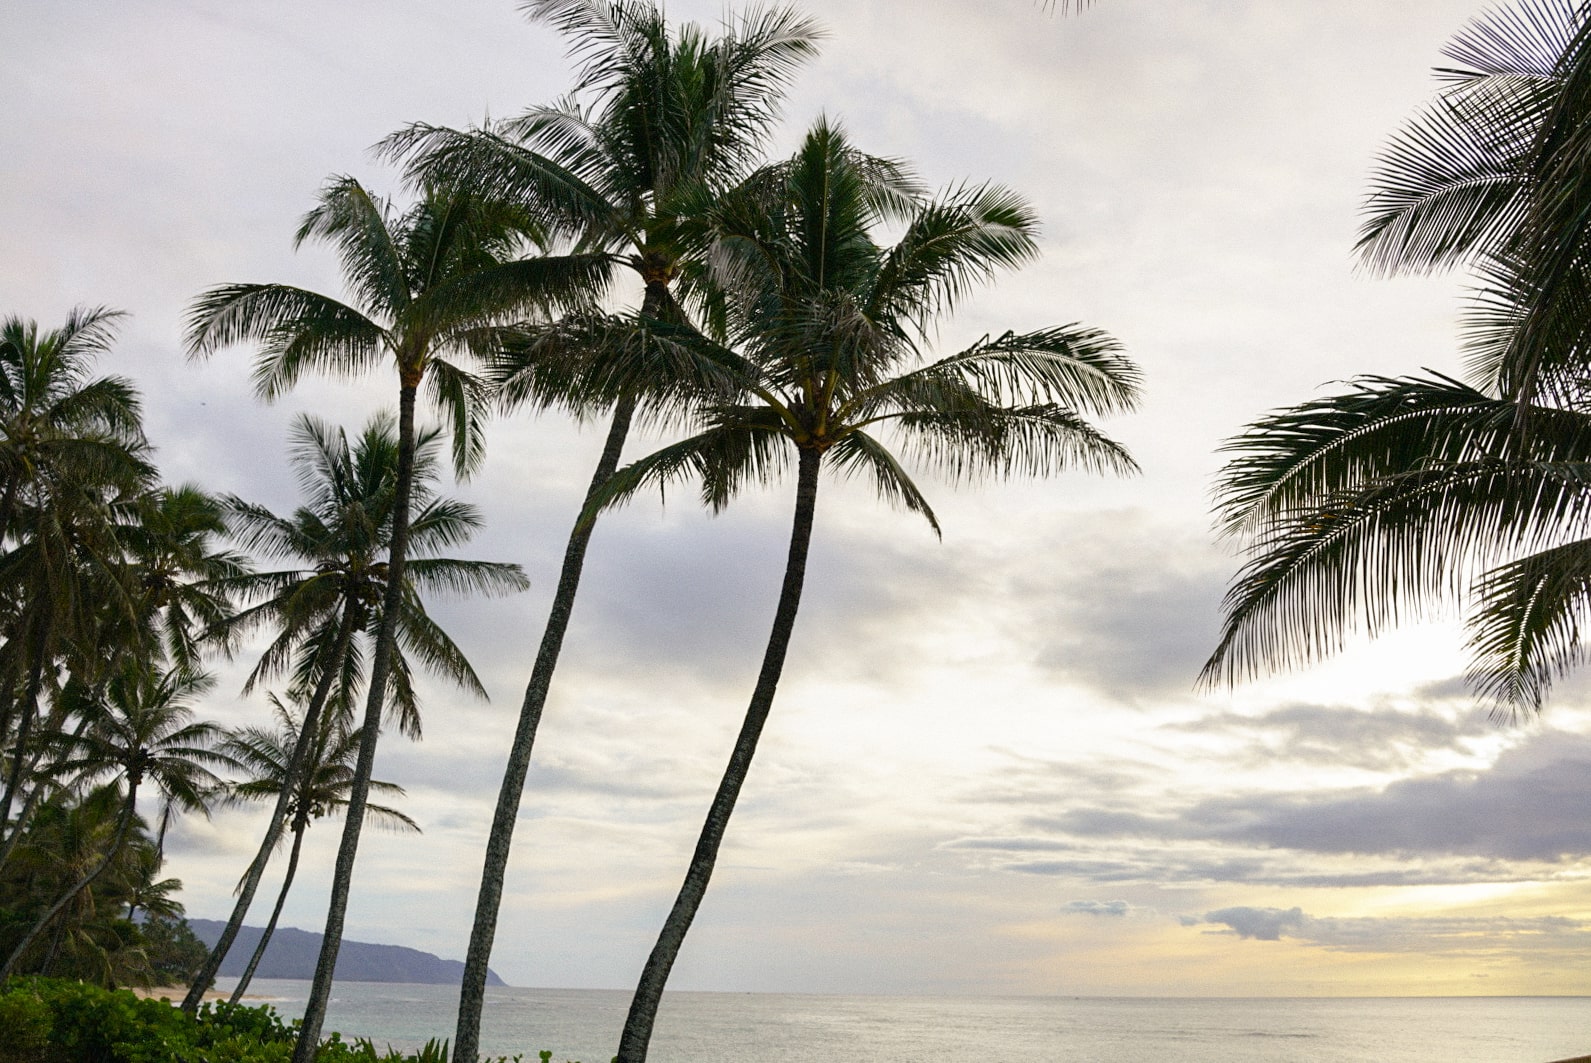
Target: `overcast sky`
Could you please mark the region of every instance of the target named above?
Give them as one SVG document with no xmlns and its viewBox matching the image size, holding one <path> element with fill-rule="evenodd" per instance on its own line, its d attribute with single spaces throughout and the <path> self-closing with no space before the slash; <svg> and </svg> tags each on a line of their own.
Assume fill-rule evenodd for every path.
<svg viewBox="0 0 1591 1063">
<path fill-rule="evenodd" d="M 943 333 L 946 349 L 987 332 L 1081 321 L 1117 334 L 1148 376 L 1144 408 L 1107 425 L 1144 466 L 1121 483 L 1078 476 L 971 488 L 928 483 L 945 536 L 845 485 L 826 486 L 790 665 L 712 886 L 671 983 L 679 989 L 1095 994 L 1591 993 L 1591 744 L 1584 684 L 1568 683 L 1542 720 L 1501 726 L 1477 711 L 1461 686 L 1461 634 L 1442 622 L 1403 631 L 1308 670 L 1213 693 L 1193 688 L 1235 559 L 1209 532 L 1208 495 L 1220 442 L 1258 415 L 1359 373 L 1460 372 L 1454 336 L 1463 278 L 1382 280 L 1356 272 L 1350 252 L 1375 152 L 1430 92 L 1441 44 L 1481 9 L 1476 0 L 1103 0 L 1068 18 L 1025 0 L 805 0 L 830 35 L 790 99 L 779 153 L 821 112 L 841 119 L 862 149 L 912 160 L 931 185 L 993 179 L 1030 196 L 1045 222 L 1043 260 L 968 301 Z M 250 6 L 183 0 L 14 0 L 0 17 L 0 310 L 54 326 L 80 303 L 130 311 L 109 370 L 138 381 L 164 475 L 288 510 L 295 498 L 283 461 L 289 419 L 304 410 L 354 427 L 393 397 L 390 373 L 349 384 L 311 380 L 269 408 L 251 396 L 246 348 L 188 364 L 179 349 L 184 308 L 208 285 L 274 279 L 339 292 L 335 258 L 322 247 L 293 253 L 291 235 L 326 177 L 344 172 L 397 192 L 368 146 L 410 120 L 462 125 L 552 100 L 570 86 L 562 42 L 503 0 L 275 0 Z M 788 483 L 709 519 L 686 496 L 642 499 L 600 525 L 524 801 L 493 967 L 516 986 L 630 986 L 678 882 L 750 689 L 777 588 L 790 507 Z M 536 586 L 514 600 L 437 605 L 493 694 L 488 706 L 427 686 L 424 742 L 385 737 L 376 773 L 405 786 L 421 837 L 365 834 L 346 935 L 463 957 L 490 808 L 564 538 L 601 439 L 595 429 L 521 417 L 494 422 L 484 471 L 455 492 L 481 505 L 488 523 L 469 555 L 524 564 Z M 181 823 L 167 848 L 191 915 L 223 918 L 263 817 L 226 811 Z M 337 827 L 316 826 L 284 923 L 319 930 Z M 233 699 L 242 671 L 228 666 L 212 710 L 225 723 L 262 720 L 262 704 Z M 717 23 L 723 4 L 671 3 L 672 18 Z"/>
</svg>

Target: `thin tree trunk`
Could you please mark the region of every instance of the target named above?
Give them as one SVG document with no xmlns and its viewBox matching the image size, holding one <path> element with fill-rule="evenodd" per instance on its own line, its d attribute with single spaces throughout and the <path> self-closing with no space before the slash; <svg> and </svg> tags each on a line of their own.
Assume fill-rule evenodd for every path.
<svg viewBox="0 0 1591 1063">
<path fill-rule="evenodd" d="M 459 1008 L 452 1058 L 457 1063 L 474 1063 L 478 1055 L 479 1033 L 488 970 L 512 839 L 537 730 L 572 612 L 594 521 L 577 521 L 568 540 L 557 586 L 532 673 L 526 688 L 487 843 L 473 926 L 461 983 Z M 635 408 L 634 397 L 626 397 L 617 405 L 606 441 L 586 496 L 587 501 L 615 473 Z"/>
<path fill-rule="evenodd" d="M 324 662 L 305 714 L 264 838 L 240 885 L 237 899 L 226 926 L 190 986 L 181 1006 L 188 1014 L 195 1014 L 241 928 L 270 858 L 279 842 L 293 791 L 304 769 L 324 708 L 351 642 L 356 624 L 356 610 L 352 602 L 346 603 L 331 657 Z"/>
<path fill-rule="evenodd" d="M 42 782 L 37 782 L 29 791 L 22 808 L 18 813 L 11 832 L 0 851 L 0 869 L 4 868 L 18 846 L 37 809 L 45 796 L 47 788 Z M 90 723 L 89 717 L 80 718 L 72 733 L 73 740 L 79 739 Z M 52 775 L 59 770 L 59 761 L 48 768 L 46 775 Z M 39 771 L 36 763 L 27 770 L 34 773 Z"/>
<path fill-rule="evenodd" d="M 93 870 L 78 880 L 34 925 L 15 948 L 0 969 L 0 984 L 8 978 L 26 950 L 55 917 L 76 897 L 93 883 L 109 866 L 121 849 L 134 817 L 136 797 L 139 783 L 130 778 L 128 795 L 119 820 L 116 833 L 109 849 L 104 857 Z"/>
<path fill-rule="evenodd" d="M 381 621 L 372 659 L 364 722 L 345 814 L 345 822 L 337 858 L 322 944 L 292 1063 L 312 1063 L 329 999 L 342 933 L 385 704 L 385 696 L 402 605 L 415 448 L 414 418 L 419 375 L 405 371 L 400 385 L 398 467 L 396 477 L 389 567 Z"/>
<path fill-rule="evenodd" d="M 3 868 L 19 844 L 30 821 L 38 806 L 45 791 L 44 785 L 36 785 L 30 792 L 18 816 L 11 832 L 0 851 L 0 868 Z"/>
<path fill-rule="evenodd" d="M 46 639 L 44 632 L 38 630 L 43 621 L 35 621 L 30 630 L 30 645 L 29 668 L 20 717 L 17 729 L 16 746 L 6 780 L 3 794 L 0 798 L 0 829 L 5 829 L 10 820 L 10 813 L 17 790 L 22 784 L 22 778 L 26 773 L 26 759 L 30 751 L 28 746 L 33 724 L 38 713 L 38 702 L 43 683 L 43 671 L 47 656 L 45 649 Z"/>
<path fill-rule="evenodd" d="M 644 1063 L 663 990 L 687 932 L 704 897 L 729 820 L 775 696 L 798 611 L 814 519 L 821 453 L 803 448 L 799 456 L 796 502 L 786 569 L 775 617 L 758 679 L 733 751 L 709 810 L 683 884 L 641 974 L 623 1030 L 616 1063 Z"/>
<path fill-rule="evenodd" d="M 295 875 L 300 855 L 302 841 L 307 827 L 307 822 L 294 821 L 294 838 L 283 882 L 273 911 L 258 943 L 229 1000 L 229 1004 L 238 1004 L 253 976 L 266 950 L 269 941 L 276 927 Z"/>
<path fill-rule="evenodd" d="M 14 477 L 7 483 L 3 496 L 0 500 L 0 546 L 2 546 L 9 533 L 9 528 L 15 509 L 17 481 Z"/>
</svg>

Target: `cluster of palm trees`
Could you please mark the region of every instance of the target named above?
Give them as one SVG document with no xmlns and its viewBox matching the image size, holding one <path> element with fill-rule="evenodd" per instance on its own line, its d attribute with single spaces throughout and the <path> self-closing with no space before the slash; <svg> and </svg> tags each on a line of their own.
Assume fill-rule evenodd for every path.
<svg viewBox="0 0 1591 1063">
<path fill-rule="evenodd" d="M 349 705 L 364 683 L 365 659 L 381 614 L 394 509 L 398 445 L 390 418 L 376 418 L 351 446 L 344 433 L 307 419 L 296 426 L 293 456 L 306 501 L 288 518 L 233 497 L 161 483 L 142 429 L 139 397 L 129 380 L 95 374 L 96 362 L 112 350 L 117 313 L 80 309 L 53 331 L 16 317 L 0 323 L 0 455 L 4 524 L 0 539 L 0 741 L 0 978 L 23 972 L 71 974 L 110 984 L 188 977 L 207 952 L 177 924 L 176 880 L 161 878 L 166 828 L 174 815 L 283 790 L 296 839 L 310 820 L 342 805 L 355 738 Z M 399 604 L 401 641 L 389 703 L 408 731 L 420 729 L 409 660 L 480 693 L 480 685 L 463 654 L 426 614 L 422 595 L 436 590 L 506 592 L 526 585 L 518 567 L 438 557 L 439 550 L 465 541 L 480 519 L 470 508 L 435 496 L 436 434 L 428 431 L 416 441 L 416 561 Z M 281 697 L 320 719 L 289 789 L 254 731 L 231 732 L 199 713 L 215 682 L 205 666 L 255 630 L 271 636 L 248 684 L 282 681 Z M 171 942 L 197 957 L 170 967 Z"/>
<path fill-rule="evenodd" d="M 1471 687 L 1501 715 L 1539 710 L 1553 682 L 1584 659 L 1583 631 L 1591 615 L 1591 247 L 1586 130 L 1591 128 L 1591 18 L 1576 0 L 1528 0 L 1486 13 L 1452 40 L 1438 96 L 1391 143 L 1380 162 L 1358 251 L 1367 267 L 1387 272 L 1469 267 L 1476 281 L 1464 329 L 1469 381 L 1438 374 L 1356 380 L 1348 390 L 1266 416 L 1229 444 L 1233 456 L 1217 488 L 1224 527 L 1247 538 L 1250 557 L 1228 592 L 1225 630 L 1205 676 L 1238 677 L 1268 666 L 1289 666 L 1339 648 L 1346 638 L 1457 604 L 1468 626 Z"/>
<path fill-rule="evenodd" d="M 667 975 L 698 907 L 776 692 L 795 624 L 823 472 L 870 482 L 882 499 L 939 525 L 909 466 L 952 480 L 1083 470 L 1129 474 L 1135 463 L 1089 419 L 1130 409 L 1138 398 L 1139 371 L 1107 334 L 1076 324 L 1007 331 L 947 355 L 933 351 L 936 328 L 970 290 L 1036 257 L 1037 219 L 1023 198 L 1000 186 L 963 184 L 932 195 L 904 164 L 858 150 L 835 121 L 818 120 L 789 160 L 764 158 L 784 91 L 821 36 L 814 24 L 786 7 L 761 7 L 728 19 L 719 32 L 670 25 L 651 0 L 526 0 L 522 8 L 566 37 L 579 72 L 567 99 L 467 131 L 416 123 L 386 138 L 380 150 L 405 170 L 411 202 L 388 201 L 348 175 L 329 180 L 296 236 L 334 245 L 347 286 L 341 298 L 271 282 L 218 285 L 193 303 L 185 342 L 193 357 L 252 344 L 258 394 L 274 398 L 307 373 L 397 370 L 397 413 L 371 423 L 357 443 L 311 419 L 297 425 L 293 451 L 307 503 L 286 519 L 235 498 L 174 503 L 170 521 L 136 521 L 150 548 L 177 537 L 160 581 L 144 581 L 147 619 L 128 606 L 144 683 L 174 682 L 173 705 L 195 694 L 204 653 L 270 634 L 249 687 L 285 682 L 275 728 L 223 735 L 212 725 L 183 723 L 184 784 L 160 783 L 169 802 L 202 809 L 211 766 L 238 764 L 252 777 L 230 795 L 272 801 L 274 813 L 222 937 L 194 979 L 185 1007 L 196 1007 L 242 924 L 271 855 L 291 832 L 285 895 L 308 824 L 334 807 L 345 813 L 322 948 L 294 1060 L 309 1063 L 321 1033 L 363 824 L 371 813 L 410 827 L 401 814 L 369 803 L 383 722 L 418 733 L 410 658 L 477 692 L 475 674 L 419 604 L 424 589 L 505 592 L 523 583 L 516 567 L 442 560 L 435 553 L 466 536 L 475 516 L 430 491 L 441 433 L 417 428 L 422 390 L 447 427 L 454 473 L 467 476 L 484 457 L 484 427 L 491 412 L 524 406 L 606 416 L 611 424 L 567 545 L 549 618 L 529 676 L 486 850 L 453 1047 L 455 1060 L 475 1060 L 484 989 L 512 836 L 529 762 L 598 515 L 649 487 L 690 480 L 715 511 L 741 491 L 794 471 L 794 513 L 786 570 L 759 679 L 678 895 L 643 970 L 618 1051 L 625 1063 L 643 1061 Z M 62 734 L 80 720 L 44 696 L 70 637 L 18 619 L 43 666 L 15 665 L 18 711 L 4 718 L 23 778 L 62 773 L 21 723 Z M 21 553 L 39 498 L 5 487 L 0 532 Z M 626 437 L 637 420 L 675 431 L 676 441 L 621 468 Z M 132 411 L 80 426 L 112 434 L 135 463 L 143 447 Z M 133 823 L 138 778 L 127 768 L 125 822 Z M 640 288 L 632 307 L 617 293 L 628 274 Z M 261 573 L 242 553 L 291 566 Z M 224 537 L 240 554 L 207 549 Z"/>
</svg>

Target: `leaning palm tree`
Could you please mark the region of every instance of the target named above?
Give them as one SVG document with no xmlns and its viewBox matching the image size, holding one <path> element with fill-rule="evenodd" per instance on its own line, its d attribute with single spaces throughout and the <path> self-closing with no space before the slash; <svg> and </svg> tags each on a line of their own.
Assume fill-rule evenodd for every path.
<svg viewBox="0 0 1591 1063">
<path fill-rule="evenodd" d="M 1112 339 L 1097 330 L 1071 325 L 986 338 L 960 353 L 929 360 L 930 332 L 970 287 L 1036 255 L 1035 218 L 1021 198 L 997 186 L 959 187 L 936 199 L 925 198 L 897 164 L 858 153 L 836 126 L 820 121 L 790 162 L 762 171 L 717 208 L 715 260 L 727 292 L 732 344 L 722 346 L 681 330 L 658 337 L 713 365 L 736 389 L 703 412 L 699 432 L 624 468 L 600 491 L 592 509 L 682 477 L 699 477 L 705 503 L 717 510 L 743 485 L 768 481 L 795 464 L 795 511 L 783 583 L 757 684 L 679 893 L 641 974 L 618 1049 L 621 1063 L 644 1061 L 664 984 L 707 888 L 719 848 L 776 693 L 799 606 L 822 471 L 868 479 L 882 497 L 939 525 L 927 501 L 906 471 L 903 456 L 956 479 L 1018 474 L 1047 475 L 1069 466 L 1124 474 L 1137 468 L 1127 453 L 1083 417 L 1130 409 L 1138 399 L 1139 373 Z M 899 242 L 883 247 L 875 234 L 888 222 L 902 226 Z"/>
<path fill-rule="evenodd" d="M 257 630 L 274 634 L 245 683 L 244 692 L 281 677 L 289 680 L 304 705 L 301 745 L 290 754 L 287 774 L 296 777 L 312 751 L 314 738 L 328 722 L 328 707 L 346 731 L 369 659 L 368 640 L 379 627 L 392 528 L 398 445 L 392 416 L 373 417 L 351 443 L 345 432 L 306 415 L 294 420 L 290 456 L 304 501 L 290 516 L 279 516 L 265 507 L 234 497 L 225 499 L 232 533 L 249 552 L 288 566 L 254 574 L 238 586 L 248 605 L 222 624 L 216 634 L 230 644 Z M 400 681 L 389 685 L 388 710 L 405 734 L 420 736 L 420 715 L 409 658 L 482 699 L 486 693 L 462 651 L 426 613 L 425 600 L 442 592 L 497 595 L 521 591 L 529 585 L 518 565 L 439 556 L 444 550 L 467 541 L 481 523 L 475 507 L 436 494 L 439 435 L 432 429 L 421 431 L 415 447 L 414 508 L 394 674 Z M 185 998 L 184 1006 L 196 1009 L 234 941 L 289 817 L 291 789 L 280 791 L 267 830 L 239 888 L 233 912 Z"/>
<path fill-rule="evenodd" d="M 463 474 L 480 461 L 483 447 L 480 381 L 448 357 L 492 349 L 502 324 L 568 297 L 581 297 L 603 272 L 602 262 L 588 257 L 518 258 L 533 247 L 538 228 L 523 210 L 452 187 L 434 187 L 402 214 L 377 199 L 352 178 L 340 177 L 329 183 L 299 229 L 297 239 L 323 238 L 336 243 L 356 305 L 281 284 L 233 284 L 210 290 L 192 308 L 187 337 L 189 353 L 203 356 L 231 343 L 253 340 L 263 344 L 254 375 L 258 392 L 269 399 L 293 384 L 306 370 L 359 373 L 390 357 L 398 374 L 398 451 L 389 557 L 380 626 L 372 653 L 359 757 L 334 874 L 323 945 L 295 1053 L 295 1063 L 307 1063 L 318 1040 L 334 972 L 398 632 L 406 572 L 419 388 L 426 383 L 451 424 L 454 465 Z"/>
<path fill-rule="evenodd" d="M 276 800 L 285 793 L 292 841 L 282 883 L 272 912 L 228 1002 L 236 1005 L 247 989 L 272 937 L 296 874 L 304 835 L 314 821 L 346 808 L 359 737 L 333 716 L 322 715 L 309 741 L 302 769 L 293 771 L 294 754 L 303 740 L 304 711 L 295 714 L 273 696 L 272 702 L 277 725 L 275 729 L 252 727 L 233 732 L 219 747 L 239 764 L 249 778 L 232 786 L 229 794 L 237 800 Z M 420 831 L 418 825 L 404 813 L 383 805 L 369 803 L 366 812 L 377 824 L 396 830 Z M 371 779 L 370 790 L 400 797 L 405 792 L 400 785 Z"/>
<path fill-rule="evenodd" d="M 700 236 L 702 211 L 762 161 L 762 150 L 791 74 L 815 52 L 816 27 L 787 8 L 761 8 L 734 19 L 715 37 L 692 25 L 671 29 L 660 6 L 649 0 L 532 0 L 522 6 L 533 18 L 550 23 L 564 35 L 582 66 L 571 98 L 484 129 L 460 131 L 417 123 L 388 140 L 388 151 L 408 158 L 412 173 L 454 181 L 526 204 L 560 234 L 633 270 L 645 287 L 639 312 L 647 319 L 681 323 L 689 312 L 711 321 L 721 316 L 710 284 L 703 283 Z M 453 1057 L 473 1062 L 508 858 L 535 737 L 571 615 L 594 524 L 578 520 L 569 536 L 554 596 L 522 703 L 488 840 L 463 979 Z M 665 361 L 646 362 L 643 350 L 580 336 L 626 369 L 627 386 L 601 394 L 557 380 L 566 332 L 543 331 L 501 364 L 500 374 L 508 404 L 566 405 L 583 414 L 611 404 L 610 426 L 586 497 L 615 472 L 638 405 L 650 400 L 668 410 L 673 368 Z"/>
<path fill-rule="evenodd" d="M 231 759 L 214 748 L 221 734 L 214 724 L 193 721 L 192 702 L 214 686 L 211 677 L 183 670 L 159 671 L 131 661 L 100 690 L 87 693 L 98 702 L 84 711 L 96 711 L 90 727 L 70 741 L 77 753 L 68 766 L 79 771 L 81 783 L 113 773 L 125 790 L 114 833 L 101 858 L 69 887 L 38 919 L 0 966 L 0 981 L 4 980 L 49 923 L 117 860 L 137 818 L 137 799 L 142 786 L 147 780 L 165 798 L 186 809 L 208 814 L 209 795 L 221 784 L 209 768 L 230 765 Z"/>
</svg>

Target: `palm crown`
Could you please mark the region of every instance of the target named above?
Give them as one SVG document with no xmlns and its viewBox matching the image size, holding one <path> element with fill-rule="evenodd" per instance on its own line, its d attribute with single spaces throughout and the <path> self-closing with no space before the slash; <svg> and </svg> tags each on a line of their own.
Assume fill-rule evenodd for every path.
<svg viewBox="0 0 1591 1063">
<path fill-rule="evenodd" d="M 698 363 L 703 381 L 715 381 L 723 397 L 705 407 L 703 430 L 626 468 L 608 485 L 598 503 L 624 498 L 642 487 L 686 476 L 699 477 L 705 503 L 719 509 L 744 483 L 776 472 L 796 452 L 825 458 L 842 473 L 869 477 L 882 496 L 938 524 L 932 510 L 880 433 L 890 433 L 903 453 L 953 479 L 1015 473 L 1042 474 L 1068 465 L 1123 473 L 1136 467 L 1123 449 L 1086 422 L 1081 414 L 1128 410 L 1136 401 L 1139 373 L 1112 338 L 1095 329 L 1071 325 L 984 338 L 960 353 L 928 361 L 923 347 L 937 321 L 972 286 L 1035 255 L 1035 218 L 1019 197 L 997 186 L 963 186 L 929 200 L 899 165 L 855 151 L 838 128 L 823 121 L 811 131 L 794 160 L 763 170 L 725 200 L 713 216 L 714 269 L 730 296 L 731 344 L 722 346 L 686 329 L 654 329 L 652 341 Z M 873 232 L 887 220 L 904 225 L 901 238 L 888 248 L 874 242 Z"/>
<path fill-rule="evenodd" d="M 1236 678 L 1268 666 L 1296 664 L 1340 647 L 1350 632 L 1370 632 L 1456 602 L 1468 625 L 1471 686 L 1504 713 L 1539 708 L 1555 678 L 1582 659 L 1580 627 L 1591 611 L 1591 495 L 1587 491 L 1591 438 L 1585 375 L 1591 283 L 1585 264 L 1584 149 L 1573 133 L 1591 111 L 1591 35 L 1582 4 L 1547 0 L 1490 11 L 1452 41 L 1443 91 L 1393 142 L 1381 160 L 1360 245 L 1365 261 L 1380 269 L 1426 270 L 1468 262 L 1479 272 L 1481 287 L 1465 327 L 1472 385 L 1439 375 L 1361 380 L 1346 392 L 1266 415 L 1227 446 L 1233 456 L 1217 486 L 1221 524 L 1248 539 L 1249 558 L 1227 593 L 1223 636 L 1204 670 L 1205 679 Z"/>
</svg>

